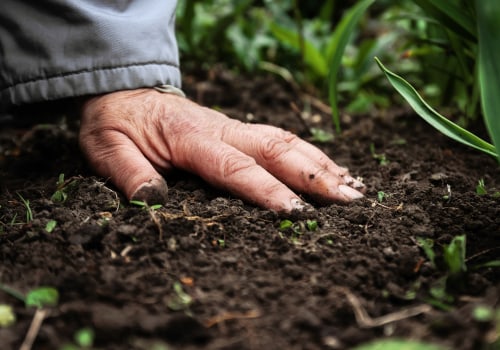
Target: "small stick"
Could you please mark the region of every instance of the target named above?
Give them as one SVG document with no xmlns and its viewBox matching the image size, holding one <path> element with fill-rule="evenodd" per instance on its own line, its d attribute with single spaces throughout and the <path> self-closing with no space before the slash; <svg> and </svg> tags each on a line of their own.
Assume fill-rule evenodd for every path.
<svg viewBox="0 0 500 350">
<path fill-rule="evenodd" d="M 387 324 L 405 319 L 424 313 L 430 312 L 433 308 L 429 305 L 424 304 L 394 312 L 389 314 L 374 318 L 370 317 L 357 297 L 346 288 L 335 288 L 346 295 L 347 299 L 353 308 L 354 314 L 359 327 L 364 328 L 372 328 L 382 326 Z"/>
<path fill-rule="evenodd" d="M 236 319 L 250 319 L 257 318 L 261 316 L 260 312 L 257 310 L 251 310 L 245 313 L 238 313 L 226 312 L 215 316 L 211 318 L 205 322 L 205 327 L 209 328 L 215 325 L 216 324 L 229 320 Z"/>
<path fill-rule="evenodd" d="M 31 349 L 36 338 L 38 334 L 42 324 L 49 311 L 46 309 L 38 308 L 35 313 L 25 338 L 19 350 L 29 350 Z"/>
</svg>

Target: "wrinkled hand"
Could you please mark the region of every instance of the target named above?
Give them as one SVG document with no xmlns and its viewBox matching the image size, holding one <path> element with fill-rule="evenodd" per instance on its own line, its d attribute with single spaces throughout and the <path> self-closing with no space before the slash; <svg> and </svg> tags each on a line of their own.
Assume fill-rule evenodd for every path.
<svg viewBox="0 0 500 350">
<path fill-rule="evenodd" d="M 289 211 L 302 208 L 304 203 L 294 191 L 308 194 L 324 202 L 347 202 L 363 196 L 364 185 L 350 176 L 346 169 L 338 166 L 317 148 L 288 132 L 272 126 L 246 124 L 228 117 L 216 111 L 202 107 L 182 97 L 161 93 L 152 88 L 112 93 L 90 98 L 83 104 L 80 135 L 80 145 L 91 165 L 99 175 L 110 179 L 129 199 L 143 200 L 150 204 L 165 203 L 167 196 L 167 185 L 161 174 L 173 168 L 179 168 L 196 174 L 214 186 L 227 190 L 237 196 L 260 206 L 278 211 Z"/>
</svg>

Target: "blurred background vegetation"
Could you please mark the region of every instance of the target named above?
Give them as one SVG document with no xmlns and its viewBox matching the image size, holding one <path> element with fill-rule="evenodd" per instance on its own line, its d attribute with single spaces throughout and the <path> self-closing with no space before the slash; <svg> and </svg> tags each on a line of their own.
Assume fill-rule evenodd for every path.
<svg viewBox="0 0 500 350">
<path fill-rule="evenodd" d="M 328 0 L 324 1 L 312 0 L 179 0 L 177 15 L 177 33 L 182 63 L 185 70 L 208 69 L 217 63 L 224 63 L 228 69 L 243 74 L 255 74 L 265 71 L 275 73 L 301 89 L 348 113 L 361 113 L 406 103 L 388 82 L 384 73 L 376 64 L 374 57 L 378 57 L 387 68 L 401 76 L 413 86 L 427 103 L 450 116 L 462 126 L 467 127 L 481 115 L 480 80 L 478 76 L 478 43 L 475 1 L 465 0 L 428 1 L 424 0 Z M 365 4 L 361 16 L 352 19 L 356 25 L 339 34 L 351 10 Z M 345 47 L 339 44 L 339 35 L 348 38 Z M 497 0 L 486 0 L 480 3 L 489 3 L 498 9 Z M 335 67 L 335 52 L 341 52 L 339 64 Z M 328 96 L 334 90 L 335 98 Z"/>
</svg>

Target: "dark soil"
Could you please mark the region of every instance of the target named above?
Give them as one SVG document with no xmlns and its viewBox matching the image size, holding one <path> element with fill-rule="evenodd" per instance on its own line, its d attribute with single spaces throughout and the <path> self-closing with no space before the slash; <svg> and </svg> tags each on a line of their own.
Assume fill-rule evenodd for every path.
<svg viewBox="0 0 500 350">
<path fill-rule="evenodd" d="M 480 305 L 499 309 L 500 268 L 474 268 L 500 256 L 500 199 L 494 193 L 500 189 L 500 170 L 495 160 L 443 137 L 408 111 L 395 109 L 370 115 L 343 117 L 343 133 L 332 142 L 317 144 L 339 164 L 349 167 L 353 175 L 362 177 L 369 188 L 366 198 L 349 205 L 318 205 L 312 212 L 283 216 L 255 207 L 207 185 L 197 177 L 180 172 L 169 176 L 170 201 L 156 212 L 130 204 L 105 181 L 93 176 L 78 151 L 75 129 L 62 121 L 21 129 L 2 127 L 0 138 L 1 175 L 0 216 L 0 283 L 23 293 L 40 286 L 52 286 L 60 292 L 59 305 L 50 308 L 38 332 L 33 349 L 55 349 L 72 342 L 75 332 L 88 326 L 95 331 L 95 349 L 346 349 L 371 340 L 390 337 L 428 341 L 454 349 L 485 349 L 499 338 L 492 321 L 475 319 L 472 312 Z M 186 76 L 185 87 L 189 95 L 202 104 L 213 106 L 238 119 L 277 125 L 308 138 L 307 126 L 331 130 L 330 117 L 313 106 L 311 115 L 301 119 L 290 102 L 303 109 L 305 100 L 279 82 L 266 77 L 244 80 L 221 72 L 203 80 Z M 446 274 L 442 250 L 455 236 L 467 234 L 467 273 L 448 279 L 448 295 L 454 300 L 438 301 L 429 292 Z M 0 329 L 0 349 L 18 349 L 24 340 L 36 310 L 0 290 L 0 304 L 13 305 L 17 320 L 14 325 Z M 67 200 L 62 203 L 51 200 L 59 174 L 65 173 Z M 436 255 L 435 268 L 417 243 L 417 238 L 432 238 Z M 20 197 L 28 200 L 34 219 L 26 223 L 26 209 Z M 483 178 L 488 194 L 476 195 L 476 184 Z M 279 230 L 282 219 L 294 221 L 294 228 Z M 51 234 L 44 230 L 50 219 L 58 222 Z M 308 220 L 316 220 L 318 229 L 309 229 Z M 377 198 L 380 192 L 386 193 L 381 203 Z M 387 314 L 393 322 L 382 323 Z M 192 300 L 182 299 L 184 291 Z"/>
</svg>

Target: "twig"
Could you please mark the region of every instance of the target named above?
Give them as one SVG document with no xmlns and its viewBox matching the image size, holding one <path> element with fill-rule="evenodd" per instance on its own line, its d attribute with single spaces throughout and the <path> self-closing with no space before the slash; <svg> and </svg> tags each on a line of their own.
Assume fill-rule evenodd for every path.
<svg viewBox="0 0 500 350">
<path fill-rule="evenodd" d="M 38 308 L 35 313 L 32 320 L 30 327 L 22 344 L 18 350 L 29 350 L 31 349 L 36 338 L 38 334 L 42 324 L 49 311 L 46 309 Z"/>
<path fill-rule="evenodd" d="M 261 316 L 261 313 L 257 310 L 251 310 L 245 313 L 240 313 L 226 312 L 215 316 L 209 319 L 205 322 L 205 327 L 209 328 L 215 325 L 216 324 L 229 320 L 238 319 L 250 319 L 257 318 Z"/>
<path fill-rule="evenodd" d="M 424 304 L 394 312 L 389 314 L 374 318 L 370 317 L 357 297 L 346 288 L 338 287 L 336 289 L 345 294 L 353 309 L 354 314 L 359 327 L 364 328 L 370 328 L 379 327 L 387 324 L 405 319 L 424 313 L 430 312 L 432 309 L 430 305 Z"/>
</svg>

